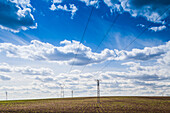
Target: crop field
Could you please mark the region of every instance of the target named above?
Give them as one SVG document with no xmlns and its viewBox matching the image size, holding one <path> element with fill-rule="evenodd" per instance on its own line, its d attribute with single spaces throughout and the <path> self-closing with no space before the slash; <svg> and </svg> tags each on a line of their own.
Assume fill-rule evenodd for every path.
<svg viewBox="0 0 170 113">
<path fill-rule="evenodd" d="M 29 100 L 18 100 L 4 101 L 0 101 L 0 113 L 4 113 L 9 112 L 13 113 L 14 112 L 19 112 L 23 113 L 28 112 L 62 112 L 67 113 L 71 112 L 75 113 L 77 112 L 81 113 L 86 112 L 94 112 L 92 113 L 99 112 L 110 112 L 108 113 L 117 112 L 143 112 L 166 113 L 170 113 L 170 97 L 101 97 L 101 100 L 99 104 L 96 102 L 97 98 L 93 97 L 80 97 L 78 98 L 67 98 L 61 99 L 63 98 L 57 99 L 49 99 Z"/>
</svg>

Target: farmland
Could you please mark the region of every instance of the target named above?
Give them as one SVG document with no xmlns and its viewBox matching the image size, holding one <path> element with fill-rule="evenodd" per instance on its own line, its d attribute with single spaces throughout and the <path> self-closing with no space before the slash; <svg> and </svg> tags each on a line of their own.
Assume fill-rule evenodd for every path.
<svg viewBox="0 0 170 113">
<path fill-rule="evenodd" d="M 101 103 L 97 104 L 96 102 L 96 98 L 94 97 L 85 97 L 71 98 L 67 98 L 61 99 L 63 98 L 53 99 L 47 99 L 27 100 L 18 100 L 4 101 L 0 101 L 0 111 L 1 113 L 5 112 L 63 112 L 67 113 L 72 112 L 81 112 L 79 113 L 86 112 L 143 112 L 166 113 L 170 113 L 170 97 L 119 97 L 115 96 L 117 97 L 102 97 L 101 99 Z"/>
</svg>

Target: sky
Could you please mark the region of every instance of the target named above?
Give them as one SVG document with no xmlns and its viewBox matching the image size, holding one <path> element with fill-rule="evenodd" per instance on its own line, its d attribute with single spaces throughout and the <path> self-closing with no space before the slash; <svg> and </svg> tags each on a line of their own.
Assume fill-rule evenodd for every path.
<svg viewBox="0 0 170 113">
<path fill-rule="evenodd" d="M 12 100 L 17 99 L 57 98 L 61 98 L 61 87 L 64 87 L 65 97 L 72 97 L 71 91 L 74 90 L 74 97 L 96 96 L 96 80 L 100 79 L 100 90 L 101 96 L 170 96 L 170 20 L 170 0 L 93 0 L 0 0 L 0 100 L 6 99 L 5 92 L 8 92 L 8 99 Z"/>
</svg>

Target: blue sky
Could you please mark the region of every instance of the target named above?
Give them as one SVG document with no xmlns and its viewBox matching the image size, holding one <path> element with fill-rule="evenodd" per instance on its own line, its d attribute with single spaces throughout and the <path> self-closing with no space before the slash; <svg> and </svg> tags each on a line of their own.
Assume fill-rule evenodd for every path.
<svg viewBox="0 0 170 113">
<path fill-rule="evenodd" d="M 76 96 L 96 96 L 96 84 L 95 79 L 101 79 L 101 95 L 105 96 L 110 95 L 170 95 L 170 86 L 169 82 L 170 78 L 170 33 L 170 15 L 170 2 L 167 0 L 147 1 L 149 0 L 0 0 L 0 93 L 0 98 L 1 100 L 5 99 L 5 92 L 8 91 L 10 99 L 43 98 L 60 97 L 60 84 L 65 84 L 66 97 L 71 96 L 71 91 L 74 90 Z M 80 44 L 91 10 L 92 12 L 82 43 Z M 113 21 L 115 21 L 111 29 L 107 32 Z M 101 46 L 99 45 L 102 40 Z"/>
</svg>

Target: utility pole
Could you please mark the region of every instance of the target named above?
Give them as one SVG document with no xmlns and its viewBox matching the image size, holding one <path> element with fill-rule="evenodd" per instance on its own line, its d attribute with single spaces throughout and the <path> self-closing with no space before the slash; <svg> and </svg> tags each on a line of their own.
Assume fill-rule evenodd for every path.
<svg viewBox="0 0 170 113">
<path fill-rule="evenodd" d="M 63 99 L 64 97 L 64 85 L 63 87 Z"/>
<path fill-rule="evenodd" d="M 6 101 L 8 99 L 7 96 L 7 90 L 6 93 Z"/>
<path fill-rule="evenodd" d="M 73 97 L 73 90 L 71 91 L 72 93 L 72 99 Z"/>
<path fill-rule="evenodd" d="M 63 84 L 60 84 L 61 92 L 61 98 L 64 98 L 64 90 L 65 84 L 61 85 Z"/>
<path fill-rule="evenodd" d="M 61 93 L 61 99 L 62 97 L 62 87 L 60 83 Z"/>
<path fill-rule="evenodd" d="M 97 79 L 96 82 L 97 80 L 97 103 L 100 103 L 100 86 L 99 88 L 100 84 L 99 86 L 101 80 Z"/>
</svg>

